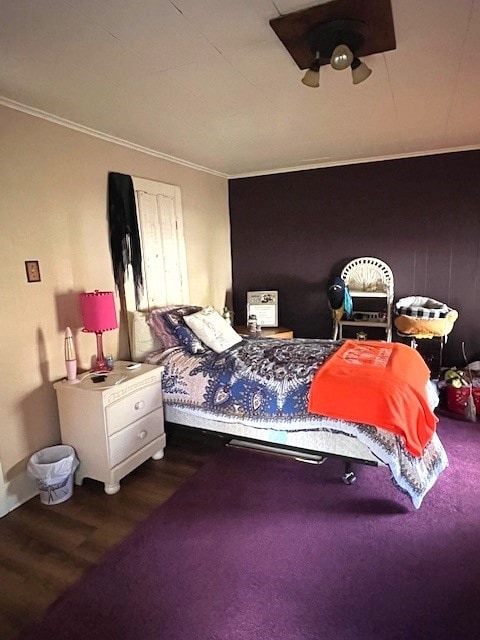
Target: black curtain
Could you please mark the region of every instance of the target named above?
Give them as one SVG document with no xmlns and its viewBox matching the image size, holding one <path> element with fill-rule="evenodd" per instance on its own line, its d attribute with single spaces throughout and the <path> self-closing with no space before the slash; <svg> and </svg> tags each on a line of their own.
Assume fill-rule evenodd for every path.
<svg viewBox="0 0 480 640">
<path fill-rule="evenodd" d="M 142 255 L 136 208 L 135 195 L 131 176 L 123 174 L 110 172 L 108 176 L 108 214 L 111 255 L 115 282 L 118 290 L 123 292 L 125 279 L 125 272 L 130 263 L 132 269 L 134 282 L 136 306 L 138 307 L 143 292 Z"/>
</svg>

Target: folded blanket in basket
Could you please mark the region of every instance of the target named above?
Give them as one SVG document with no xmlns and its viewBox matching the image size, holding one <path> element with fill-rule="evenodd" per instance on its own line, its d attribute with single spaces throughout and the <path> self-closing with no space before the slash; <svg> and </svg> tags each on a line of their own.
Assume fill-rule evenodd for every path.
<svg viewBox="0 0 480 640">
<path fill-rule="evenodd" d="M 437 418 L 430 408 L 425 389 L 431 372 L 417 351 L 408 346 L 398 343 L 347 340 L 337 352 L 332 355 L 316 373 L 310 387 L 308 412 L 383 428 L 404 438 L 406 449 L 415 456 L 419 457 L 435 432 Z"/>
<path fill-rule="evenodd" d="M 451 310 L 446 304 L 430 298 L 419 296 L 411 296 L 409 297 L 399 299 L 396 305 L 396 312 L 400 315 L 405 315 L 418 318 L 431 319 L 446 318 Z"/>
<path fill-rule="evenodd" d="M 457 311 L 448 307 L 447 305 L 434 299 L 418 296 L 410 296 L 412 297 L 402 298 L 396 303 L 396 312 L 397 316 L 394 320 L 395 327 L 402 334 L 415 336 L 420 338 L 445 337 L 452 331 L 454 324 L 458 317 Z"/>
</svg>

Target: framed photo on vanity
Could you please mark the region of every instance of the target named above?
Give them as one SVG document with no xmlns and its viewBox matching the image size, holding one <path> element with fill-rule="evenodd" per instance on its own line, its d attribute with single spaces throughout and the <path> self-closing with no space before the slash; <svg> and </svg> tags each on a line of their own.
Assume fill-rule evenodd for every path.
<svg viewBox="0 0 480 640">
<path fill-rule="evenodd" d="M 247 316 L 256 315 L 257 321 L 262 327 L 278 327 L 278 291 L 249 291 L 247 294 Z"/>
</svg>

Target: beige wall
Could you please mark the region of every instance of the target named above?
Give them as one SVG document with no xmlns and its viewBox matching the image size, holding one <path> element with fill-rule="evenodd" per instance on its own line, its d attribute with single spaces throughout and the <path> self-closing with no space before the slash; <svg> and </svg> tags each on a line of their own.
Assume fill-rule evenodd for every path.
<svg viewBox="0 0 480 640">
<path fill-rule="evenodd" d="M 0 272 L 1 300 L 1 346 L 0 461 L 6 483 L 24 472 L 29 456 L 38 449 L 60 442 L 56 401 L 52 383 L 65 375 L 63 338 L 66 325 L 72 327 L 80 367 L 87 368 L 96 349 L 93 334 L 82 334 L 78 292 L 95 290 L 115 290 L 108 243 L 107 209 L 107 173 L 114 171 L 177 185 L 181 187 L 191 302 L 221 308 L 231 284 L 230 238 L 227 179 L 161 159 L 4 107 L 0 106 L 0 204 L 2 268 Z M 104 351 L 118 357 L 127 357 L 123 330 L 104 333 Z M 27 283 L 24 263 L 27 259 L 40 262 L 41 283 Z"/>
</svg>

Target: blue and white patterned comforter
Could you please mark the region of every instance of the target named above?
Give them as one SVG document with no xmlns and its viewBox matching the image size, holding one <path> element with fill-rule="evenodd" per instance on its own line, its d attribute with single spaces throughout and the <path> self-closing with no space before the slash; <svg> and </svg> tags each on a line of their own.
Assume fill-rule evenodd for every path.
<svg viewBox="0 0 480 640">
<path fill-rule="evenodd" d="M 404 492 L 408 494 L 417 508 L 442 471 L 448 466 L 447 456 L 437 434 L 432 438 L 421 458 L 416 458 L 408 452 L 399 436 L 374 426 L 343 421 L 310 414 L 307 410 L 309 388 L 316 370 L 343 343 L 339 341 L 312 339 L 283 340 L 254 338 L 246 339 L 221 355 L 209 350 L 203 354 L 192 355 L 180 347 L 150 354 L 145 361 L 164 365 L 163 386 L 165 404 L 187 409 L 202 417 L 219 421 L 239 423 L 258 428 L 260 441 L 262 430 L 297 431 L 327 430 L 341 432 L 357 438 L 390 468 L 393 482 Z"/>
</svg>

